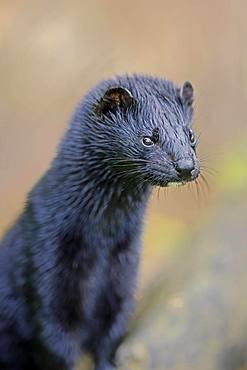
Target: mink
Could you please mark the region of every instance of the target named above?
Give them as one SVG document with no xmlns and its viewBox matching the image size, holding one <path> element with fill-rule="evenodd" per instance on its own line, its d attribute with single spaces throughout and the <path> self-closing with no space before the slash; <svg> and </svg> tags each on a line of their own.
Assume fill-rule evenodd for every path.
<svg viewBox="0 0 247 370">
<path fill-rule="evenodd" d="M 165 187 L 174 184 L 185 184 L 196 179 L 200 172 L 200 165 L 196 152 L 197 141 L 192 125 L 194 93 L 192 85 L 187 81 L 180 87 L 165 79 L 140 75 L 124 75 L 103 81 L 86 94 L 78 106 L 49 168 L 28 195 L 24 209 L 13 226 L 8 230 L 1 243 L 0 256 L 0 369 L 17 370 L 38 369 L 73 370 L 81 354 L 91 354 L 96 370 L 116 370 L 116 352 L 125 335 L 129 318 L 134 308 L 134 298 L 141 247 L 141 236 L 143 220 L 151 189 L 155 186 Z"/>
</svg>

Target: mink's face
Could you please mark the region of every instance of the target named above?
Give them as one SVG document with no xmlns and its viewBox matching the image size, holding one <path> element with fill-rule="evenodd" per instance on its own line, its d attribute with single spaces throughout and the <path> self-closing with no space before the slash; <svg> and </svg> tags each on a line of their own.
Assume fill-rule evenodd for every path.
<svg viewBox="0 0 247 370">
<path fill-rule="evenodd" d="M 96 108 L 97 114 L 101 115 L 104 128 L 101 133 L 101 137 L 107 134 L 111 144 L 106 150 L 105 157 L 109 159 L 108 163 L 116 175 L 127 181 L 134 178 L 152 185 L 169 186 L 174 184 L 181 185 L 194 180 L 200 175 L 200 165 L 196 153 L 197 139 L 191 124 L 192 117 L 193 89 L 190 83 L 186 82 L 181 89 L 176 88 L 173 84 L 168 81 L 142 77 L 134 85 L 132 80 L 127 88 L 117 87 L 108 90 Z"/>
</svg>

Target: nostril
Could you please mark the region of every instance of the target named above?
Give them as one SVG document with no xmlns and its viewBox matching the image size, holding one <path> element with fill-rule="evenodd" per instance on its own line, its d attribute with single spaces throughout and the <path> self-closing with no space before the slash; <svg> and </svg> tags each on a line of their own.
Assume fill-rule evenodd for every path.
<svg viewBox="0 0 247 370">
<path fill-rule="evenodd" d="M 194 163 L 192 159 L 182 159 L 178 161 L 177 161 L 175 165 L 175 167 L 180 177 L 185 178 L 187 178 L 191 176 L 191 173 L 194 169 Z"/>
</svg>

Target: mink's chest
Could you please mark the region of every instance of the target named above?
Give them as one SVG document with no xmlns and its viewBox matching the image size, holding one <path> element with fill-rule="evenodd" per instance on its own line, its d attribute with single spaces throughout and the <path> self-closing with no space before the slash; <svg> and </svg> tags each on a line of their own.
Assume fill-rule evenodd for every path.
<svg viewBox="0 0 247 370">
<path fill-rule="evenodd" d="M 104 307 L 108 313 L 117 310 L 121 303 L 121 296 L 114 280 L 119 271 L 119 261 L 123 265 L 128 259 L 130 253 L 131 239 L 129 233 L 125 233 L 124 237 L 111 243 L 106 241 L 101 244 L 100 240 L 90 244 L 83 235 L 77 236 L 72 236 L 66 235 L 61 242 L 57 259 L 57 265 L 58 267 L 54 305 L 54 313 L 64 328 L 68 330 L 75 330 L 87 323 L 94 321 L 102 316 L 105 322 L 105 318 Z"/>
</svg>

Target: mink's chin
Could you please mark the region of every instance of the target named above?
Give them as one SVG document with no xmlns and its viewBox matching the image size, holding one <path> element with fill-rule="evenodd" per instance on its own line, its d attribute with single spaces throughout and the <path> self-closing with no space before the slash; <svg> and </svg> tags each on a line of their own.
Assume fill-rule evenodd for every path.
<svg viewBox="0 0 247 370">
<path fill-rule="evenodd" d="M 166 185 L 166 187 L 179 187 L 187 184 L 187 183 L 186 181 L 182 181 L 178 182 L 174 181 L 176 182 L 168 182 Z"/>
<path fill-rule="evenodd" d="M 153 185 L 155 186 L 164 187 L 180 187 L 185 185 L 191 182 L 195 181 L 198 176 L 194 177 L 192 177 L 188 179 L 184 180 L 178 179 L 177 178 L 164 181 L 157 179 L 157 181 L 153 181 Z"/>
<path fill-rule="evenodd" d="M 188 183 L 185 181 L 171 181 L 167 182 L 157 182 L 157 184 L 155 184 L 156 186 L 163 187 L 178 187 L 186 185 Z"/>
</svg>

